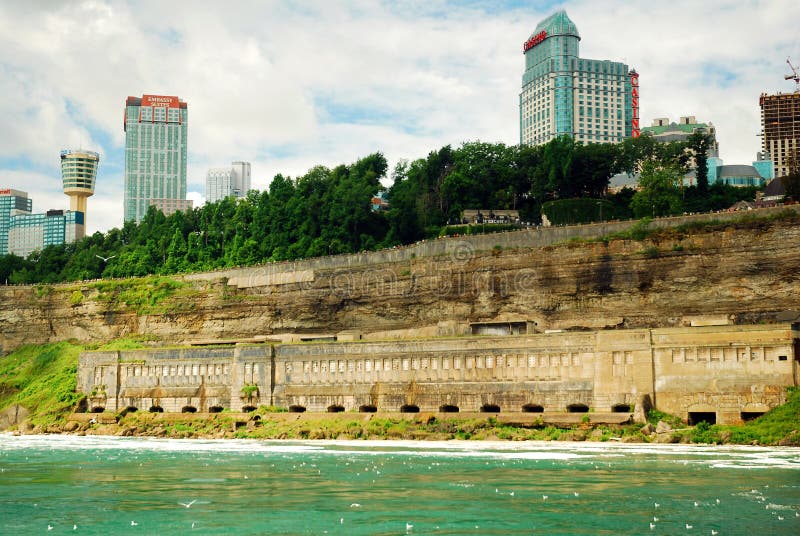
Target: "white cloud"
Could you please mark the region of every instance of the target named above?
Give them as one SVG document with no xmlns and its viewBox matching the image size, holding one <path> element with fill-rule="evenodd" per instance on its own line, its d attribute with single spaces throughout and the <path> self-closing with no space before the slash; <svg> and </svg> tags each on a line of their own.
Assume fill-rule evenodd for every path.
<svg viewBox="0 0 800 536">
<path fill-rule="evenodd" d="M 368 2 L 175 2 L 168 5 L 153 0 L 96 2 L 2 3 L 0 9 L 0 103 L 0 179 L 4 185 L 28 191 L 37 206 L 68 206 L 60 190 L 57 151 L 77 143 L 102 152 L 96 195 L 89 200 L 89 231 L 121 225 L 123 118 L 124 97 L 149 93 L 177 95 L 189 103 L 189 190 L 203 196 L 205 169 L 243 159 L 253 163 L 253 187 L 264 189 L 277 172 L 296 177 L 317 164 L 332 166 L 381 150 L 390 161 L 419 158 L 445 144 L 477 139 L 515 144 L 518 140 L 518 100 L 523 64 L 521 45 L 539 21 L 551 11 L 531 2 L 530 8 L 480 10 L 470 3 L 430 1 L 397 4 Z M 800 8 L 788 0 L 752 2 L 720 1 L 622 2 L 581 0 L 564 4 L 582 35 L 581 56 L 625 61 L 641 72 L 641 117 L 646 126 L 654 117 L 690 115 L 715 124 L 726 163 L 748 163 L 759 148 L 759 93 L 794 89 L 784 79 L 786 55 L 800 61 L 796 21 L 800 19 Z"/>
</svg>

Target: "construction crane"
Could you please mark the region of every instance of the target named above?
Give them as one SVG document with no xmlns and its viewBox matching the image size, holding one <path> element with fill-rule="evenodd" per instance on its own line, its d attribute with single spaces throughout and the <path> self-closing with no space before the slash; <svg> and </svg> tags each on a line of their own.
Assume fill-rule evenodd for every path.
<svg viewBox="0 0 800 536">
<path fill-rule="evenodd" d="M 794 80 L 796 87 L 795 92 L 800 92 L 800 73 L 797 67 L 793 66 L 789 57 L 786 61 L 789 66 L 793 74 L 785 74 L 785 80 Z"/>
</svg>

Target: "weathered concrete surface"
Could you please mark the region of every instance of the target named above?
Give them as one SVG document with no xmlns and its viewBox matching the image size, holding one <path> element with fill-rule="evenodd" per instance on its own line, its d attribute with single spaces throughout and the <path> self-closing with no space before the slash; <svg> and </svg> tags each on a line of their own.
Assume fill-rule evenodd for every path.
<svg viewBox="0 0 800 536">
<path fill-rule="evenodd" d="M 403 249 L 185 276 L 188 287 L 159 305 L 157 313 L 145 314 L 124 303 L 102 301 L 93 283 L 32 287 L 0 287 L 0 353 L 6 353 L 23 344 L 65 340 L 103 341 L 129 335 L 143 335 L 170 343 L 199 339 L 231 339 L 280 334 L 338 333 L 347 330 L 360 331 L 364 339 L 401 338 L 462 335 L 470 332 L 470 324 L 509 321 L 525 321 L 529 333 L 560 329 L 645 328 L 728 323 L 741 324 L 796 320 L 800 315 L 800 227 L 788 222 L 766 223 L 748 230 L 701 231 L 690 235 L 672 234 L 657 241 L 611 241 L 607 243 L 546 245 L 573 237 L 608 232 L 628 223 L 525 231 L 486 236 L 437 240 Z M 84 294 L 80 304 L 72 305 L 71 297 L 76 290 Z M 491 251 L 495 243 L 504 249 Z"/>
<path fill-rule="evenodd" d="M 785 388 L 798 385 L 800 330 L 788 324 L 746 326 L 719 326 L 556 333 L 499 337 L 470 337 L 400 341 L 328 342 L 270 345 L 239 345 L 234 347 L 85 352 L 79 358 L 78 389 L 89 396 L 91 411 L 118 411 L 129 406 L 144 410 L 155 406 L 172 413 L 189 407 L 202 412 L 213 408 L 240 411 L 246 406 L 271 405 L 302 408 L 320 413 L 326 409 L 396 411 L 440 412 L 448 406 L 461 412 L 516 412 L 539 410 L 525 418 L 532 419 L 580 405 L 599 414 L 618 413 L 630 420 L 633 407 L 640 418 L 648 398 L 657 409 L 691 420 L 693 414 L 714 414 L 718 423 L 740 423 L 743 413 L 762 413 L 785 401 Z"/>
</svg>

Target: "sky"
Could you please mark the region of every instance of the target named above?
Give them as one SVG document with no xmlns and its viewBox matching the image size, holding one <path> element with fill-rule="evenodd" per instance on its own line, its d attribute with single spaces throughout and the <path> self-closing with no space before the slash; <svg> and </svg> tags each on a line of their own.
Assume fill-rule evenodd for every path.
<svg viewBox="0 0 800 536">
<path fill-rule="evenodd" d="M 658 117 L 692 116 L 716 126 L 721 155 L 726 164 L 750 164 L 760 148 L 759 94 L 795 91 L 786 58 L 800 65 L 800 4 L 794 0 L 706 0 L 445 1 L 309 0 L 302 1 L 110 1 L 0 0 L 0 187 L 27 191 L 35 212 L 70 207 L 61 189 L 59 150 L 80 147 L 101 153 L 95 195 L 88 200 L 87 233 L 121 227 L 124 177 L 123 111 L 126 97 L 147 94 L 176 95 L 188 103 L 188 191 L 196 206 L 204 201 L 205 171 L 241 160 L 252 162 L 253 188 L 264 190 L 277 173 L 298 177 L 316 165 L 335 166 L 380 151 L 390 163 L 421 158 L 445 145 L 476 141 L 519 143 L 519 96 L 524 65 L 522 46 L 542 18 L 564 8 L 581 32 L 580 57 L 624 62 L 640 73 L 640 113 L 642 127 Z"/>
</svg>

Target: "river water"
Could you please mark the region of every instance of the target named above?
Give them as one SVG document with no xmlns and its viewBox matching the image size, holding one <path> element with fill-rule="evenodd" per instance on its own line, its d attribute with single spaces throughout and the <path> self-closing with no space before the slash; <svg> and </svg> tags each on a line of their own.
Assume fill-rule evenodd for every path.
<svg viewBox="0 0 800 536">
<path fill-rule="evenodd" d="M 478 535 L 721 534 L 800 534 L 800 449 L 582 443 L 531 443 L 340 441 L 317 442 L 176 440 L 133 438 L 0 435 L 0 534 L 148 534 L 185 534 Z"/>
</svg>

